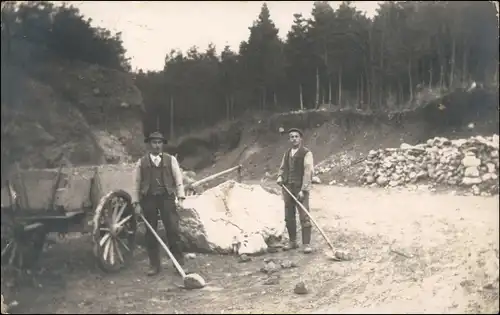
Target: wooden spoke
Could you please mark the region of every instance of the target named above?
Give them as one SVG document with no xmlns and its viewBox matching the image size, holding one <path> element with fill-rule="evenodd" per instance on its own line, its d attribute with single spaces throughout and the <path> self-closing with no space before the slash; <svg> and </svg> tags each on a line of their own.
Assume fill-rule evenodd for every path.
<svg viewBox="0 0 500 315">
<path fill-rule="evenodd" d="M 2 218 L 1 222 L 2 226 L 1 233 L 1 259 L 2 265 L 8 265 L 19 270 L 28 269 L 34 266 L 43 250 L 46 234 L 43 225 L 39 223 L 31 224 L 27 224 L 21 220 L 12 215 L 6 215 L 2 214 Z"/>
<path fill-rule="evenodd" d="M 111 272 L 118 271 L 127 264 L 132 258 L 135 245 L 135 236 L 137 228 L 137 223 L 135 213 L 128 194 L 123 191 L 115 191 L 109 193 L 101 199 L 99 204 L 95 211 L 94 224 L 94 233 L 96 256 L 100 268 L 107 272 Z"/>
<path fill-rule="evenodd" d="M 132 215 L 130 215 L 128 216 L 122 220 L 120 221 L 116 224 L 117 228 L 121 228 L 123 225 L 124 224 L 132 218 Z"/>
<path fill-rule="evenodd" d="M 125 263 L 125 261 L 121 252 L 119 244 L 120 244 L 120 241 L 116 240 L 112 240 L 114 241 L 114 248 L 116 249 L 117 255 L 121 263 Z"/>
</svg>

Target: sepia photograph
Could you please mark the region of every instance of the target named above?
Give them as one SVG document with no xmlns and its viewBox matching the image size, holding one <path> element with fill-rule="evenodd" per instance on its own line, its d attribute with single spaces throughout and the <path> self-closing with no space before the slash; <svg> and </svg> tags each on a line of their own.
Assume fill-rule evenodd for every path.
<svg viewBox="0 0 500 315">
<path fill-rule="evenodd" d="M 1 1 L 1 314 L 498 314 L 500 310 L 499 85 L 499 1 Z"/>
</svg>

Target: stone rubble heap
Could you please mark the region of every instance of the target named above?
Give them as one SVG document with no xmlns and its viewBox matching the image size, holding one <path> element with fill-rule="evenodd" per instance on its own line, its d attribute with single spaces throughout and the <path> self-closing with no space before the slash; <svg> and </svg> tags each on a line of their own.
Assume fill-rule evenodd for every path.
<svg viewBox="0 0 500 315">
<path fill-rule="evenodd" d="M 391 148 L 375 150 L 371 150 L 364 162 L 365 168 L 361 179 L 364 184 L 375 186 L 388 186 L 393 187 L 420 182 L 426 182 L 438 185 L 460 186 L 469 188 L 474 195 L 498 194 L 499 156 L 499 136 L 495 134 L 490 137 L 477 136 L 466 139 L 451 140 L 441 137 L 430 139 L 425 143 L 414 146 L 404 143 L 398 148 Z"/>
</svg>

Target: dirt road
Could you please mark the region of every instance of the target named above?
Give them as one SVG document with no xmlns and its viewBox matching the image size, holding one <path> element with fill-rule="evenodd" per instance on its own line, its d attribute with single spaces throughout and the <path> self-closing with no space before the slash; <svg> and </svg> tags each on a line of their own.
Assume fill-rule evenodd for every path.
<svg viewBox="0 0 500 315">
<path fill-rule="evenodd" d="M 117 275 L 103 275 L 92 264 L 90 240 L 85 237 L 56 244 L 46 252 L 40 264 L 46 269 L 31 284 L 24 284 L 13 297 L 20 304 L 13 312 L 28 313 L 207 313 L 319 313 L 326 312 L 349 313 L 419 312 L 428 313 L 493 313 L 499 311 L 499 197 L 461 197 L 448 194 L 432 195 L 427 192 L 390 191 L 374 189 L 317 186 L 312 195 L 312 212 L 335 244 L 353 252 L 354 260 L 346 262 L 332 262 L 327 260 L 323 252 L 327 247 L 317 232 L 314 237 L 316 252 L 308 256 L 298 253 L 277 253 L 253 258 L 252 262 L 238 263 L 237 257 L 199 256 L 188 262 L 188 268 L 200 274 L 209 282 L 206 289 L 195 291 L 186 291 L 179 288 L 181 280 L 175 276 L 170 263 L 166 260 L 164 273 L 159 278 L 148 278 L 142 273 L 147 264 L 144 251 L 138 250 L 135 265 Z M 278 259 L 289 259 L 297 264 L 298 268 L 281 270 L 279 284 L 264 286 L 265 275 L 259 271 L 268 257 Z M 294 286 L 300 280 L 304 281 L 310 290 L 309 294 L 300 296 L 293 293 Z"/>
</svg>

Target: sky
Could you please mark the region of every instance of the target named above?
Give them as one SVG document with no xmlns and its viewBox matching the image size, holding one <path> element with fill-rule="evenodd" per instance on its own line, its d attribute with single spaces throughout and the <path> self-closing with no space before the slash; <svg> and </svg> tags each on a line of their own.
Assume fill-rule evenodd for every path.
<svg viewBox="0 0 500 315">
<path fill-rule="evenodd" d="M 132 66 L 133 70 L 141 69 L 154 71 L 163 69 L 165 56 L 172 48 L 186 51 L 194 45 L 204 51 L 212 41 L 219 53 L 228 44 L 234 51 L 238 51 L 240 42 L 249 39 L 249 28 L 256 19 L 264 1 L 159 1 L 155 2 L 143 1 L 66 1 L 66 3 L 76 6 L 85 17 L 92 19 L 92 25 L 106 28 L 114 32 L 122 31 L 122 39 Z M 293 14 L 300 13 L 306 18 L 310 17 L 313 5 L 313 1 L 266 1 L 272 18 L 279 31 L 279 36 L 284 39 L 290 29 L 293 22 Z M 367 16 L 373 16 L 378 5 L 378 1 L 354 1 L 353 5 L 359 10 L 365 12 Z M 330 1 L 331 6 L 335 9 L 340 5 L 341 1 Z"/>
</svg>

